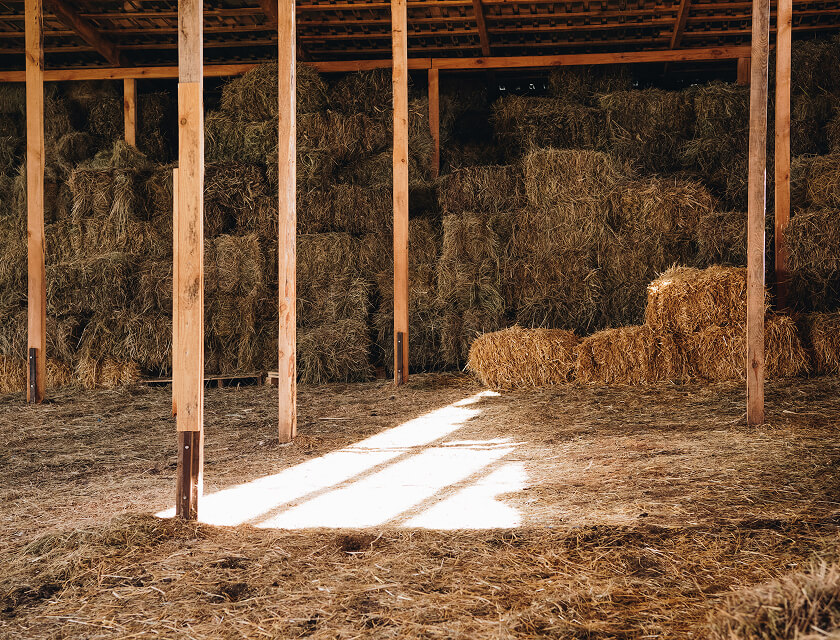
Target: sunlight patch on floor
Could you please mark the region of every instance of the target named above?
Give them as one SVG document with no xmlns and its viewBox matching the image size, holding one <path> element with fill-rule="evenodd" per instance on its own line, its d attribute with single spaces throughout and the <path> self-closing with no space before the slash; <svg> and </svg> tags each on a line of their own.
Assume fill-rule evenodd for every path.
<svg viewBox="0 0 840 640">
<path fill-rule="evenodd" d="M 497 500 L 498 495 L 519 491 L 525 487 L 527 476 L 522 464 L 507 464 L 488 472 L 488 468 L 498 464 L 520 444 L 504 438 L 481 441 L 440 441 L 464 426 L 466 422 L 480 414 L 480 410 L 471 406 L 495 392 L 485 391 L 399 425 L 352 445 L 268 476 L 202 497 L 199 502 L 199 521 L 210 524 L 231 526 L 248 523 L 265 528 L 359 527 L 401 523 L 405 526 L 440 529 L 515 527 L 521 522 L 515 509 Z M 173 517 L 174 508 L 157 514 L 162 517 Z"/>
</svg>

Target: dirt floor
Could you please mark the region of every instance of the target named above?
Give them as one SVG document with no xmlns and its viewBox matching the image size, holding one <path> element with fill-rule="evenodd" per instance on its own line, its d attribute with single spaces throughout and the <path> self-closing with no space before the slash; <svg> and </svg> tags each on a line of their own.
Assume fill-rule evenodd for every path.
<svg viewBox="0 0 840 640">
<path fill-rule="evenodd" d="M 265 386 L 207 390 L 205 482 L 200 518 L 212 524 L 185 524 L 153 517 L 171 507 L 175 486 L 174 428 L 168 387 L 58 393 L 44 406 L 28 407 L 16 396 L 0 400 L 0 637 L 335 638 L 704 638 L 705 621 L 726 594 L 808 565 L 816 558 L 836 559 L 840 543 L 840 379 L 770 381 L 767 390 L 767 425 L 746 428 L 742 384 L 599 388 L 574 386 L 494 395 L 462 375 L 425 375 L 398 391 L 386 381 L 299 388 L 299 438 L 291 445 L 277 444 L 275 391 Z"/>
</svg>

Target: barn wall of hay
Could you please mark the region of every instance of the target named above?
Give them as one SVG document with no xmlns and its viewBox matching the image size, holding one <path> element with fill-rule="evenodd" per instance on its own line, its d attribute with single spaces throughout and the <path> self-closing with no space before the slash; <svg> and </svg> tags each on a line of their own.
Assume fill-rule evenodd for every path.
<svg viewBox="0 0 840 640">
<path fill-rule="evenodd" d="M 420 76 L 410 88 L 410 353 L 412 370 L 462 368 L 476 336 L 510 326 L 572 330 L 580 337 L 606 330 L 643 325 L 648 284 L 670 267 L 744 266 L 748 89 L 719 81 L 674 90 L 641 83 L 631 67 L 551 70 L 543 91 L 501 92 L 482 75 L 441 75 L 442 176 L 432 179 L 427 91 Z M 47 85 L 46 103 L 47 274 L 50 323 L 48 357 L 57 364 L 54 379 L 96 385 L 169 374 L 171 346 L 171 173 L 176 145 L 174 87 L 140 86 L 138 149 L 123 144 L 120 84 L 88 82 Z M 392 367 L 392 307 L 391 78 L 387 70 L 326 77 L 301 64 L 298 75 L 298 202 L 299 372 L 303 381 L 360 380 Z M 206 117 L 206 372 L 231 373 L 275 368 L 277 326 L 276 65 L 265 65 L 223 84 Z M 789 235 L 793 308 L 808 313 L 837 311 L 840 300 L 840 75 L 823 71 L 840 60 L 840 44 L 834 38 L 794 45 L 793 118 L 793 214 Z M 0 239 L 5 258 L 0 267 L 0 353 L 14 373 L 25 352 L 25 248 L 24 99 L 20 86 L 5 84 L 0 87 Z M 768 216 L 768 248 L 772 247 L 772 215 Z M 640 340 L 646 333 L 637 331 L 622 338 Z"/>
</svg>

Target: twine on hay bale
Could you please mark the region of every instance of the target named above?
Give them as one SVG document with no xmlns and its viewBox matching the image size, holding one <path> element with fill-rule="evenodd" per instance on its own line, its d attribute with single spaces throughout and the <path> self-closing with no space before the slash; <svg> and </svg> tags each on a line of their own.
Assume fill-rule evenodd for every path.
<svg viewBox="0 0 840 640">
<path fill-rule="evenodd" d="M 745 268 L 725 267 L 715 265 L 704 270 L 682 266 L 675 266 L 669 269 L 649 285 L 645 315 L 645 323 L 659 330 L 686 333 L 694 332 L 705 327 L 738 324 L 746 322 L 746 307 L 747 273 Z"/>
<path fill-rule="evenodd" d="M 480 166 L 458 169 L 440 179 L 438 186 L 438 197 L 441 210 L 446 214 L 475 212 L 482 213 L 497 213 L 519 209 L 525 204 L 523 175 L 519 166 Z"/>
<path fill-rule="evenodd" d="M 830 313 L 813 313 L 804 315 L 802 325 L 802 334 L 813 364 L 814 374 L 840 374 L 840 313 L 832 312 Z"/>
<path fill-rule="evenodd" d="M 659 333 L 646 324 L 602 330 L 582 339 L 576 350 L 577 356 L 575 375 L 577 380 L 584 383 L 641 385 L 664 381 L 681 381 L 690 378 L 688 362 L 678 336 L 667 333 Z"/>
<path fill-rule="evenodd" d="M 569 383 L 573 380 L 576 360 L 575 349 L 580 340 L 572 331 L 552 329 L 525 329 L 517 325 L 500 331 L 484 334 L 476 338 L 470 347 L 467 367 L 486 385 L 495 389 L 519 389 Z"/>
<path fill-rule="evenodd" d="M 792 638 L 812 640 L 819 638 L 836 638 L 840 628 L 840 572 L 836 565 L 820 562 L 803 571 L 791 572 L 778 579 L 747 589 L 739 591 L 727 597 L 717 610 L 710 614 L 704 636 L 712 640 L 786 640 Z"/>
<path fill-rule="evenodd" d="M 724 326 L 708 326 L 685 336 L 685 347 L 693 372 L 698 378 L 709 381 L 721 381 L 737 379 L 746 379 L 746 324 L 741 322 Z M 801 343 L 795 321 L 788 316 L 771 314 L 765 319 L 765 362 L 767 377 L 793 377 L 807 372 L 809 367 L 807 354 Z"/>
</svg>

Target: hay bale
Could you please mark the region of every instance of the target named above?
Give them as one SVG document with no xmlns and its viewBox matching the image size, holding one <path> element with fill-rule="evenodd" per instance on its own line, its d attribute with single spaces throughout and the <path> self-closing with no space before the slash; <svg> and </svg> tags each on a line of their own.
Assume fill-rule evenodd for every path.
<svg viewBox="0 0 840 640">
<path fill-rule="evenodd" d="M 604 127 L 604 115 L 600 109 L 570 102 L 564 99 L 510 95 L 503 97 L 494 103 L 492 109 L 492 120 L 496 140 L 512 159 L 534 148 L 546 147 L 592 149 L 601 147 L 603 143 Z"/>
<path fill-rule="evenodd" d="M 206 236 L 214 236 L 229 232 L 239 226 L 247 227 L 247 223 L 263 199 L 269 195 L 269 185 L 261 167 L 256 165 L 229 162 L 225 163 L 211 163 L 205 166 L 204 197 L 204 224 Z"/>
<path fill-rule="evenodd" d="M 618 200 L 617 224 L 623 229 L 631 229 L 645 233 L 657 234 L 673 242 L 686 241 L 696 237 L 701 217 L 713 211 L 715 205 L 713 197 L 706 187 L 700 182 L 673 177 L 665 178 L 654 177 L 649 179 L 629 181 L 623 188 Z"/>
<path fill-rule="evenodd" d="M 376 69 L 369 71 L 365 71 L 346 74 L 331 84 L 329 91 L 329 104 L 331 108 L 347 114 L 363 113 L 384 118 L 390 117 L 392 112 L 393 90 L 392 74 L 390 69 Z"/>
<path fill-rule="evenodd" d="M 559 204 L 572 203 L 590 208 L 592 213 L 604 221 L 609 217 L 611 200 L 617 191 L 631 175 L 627 166 L 606 153 L 588 150 L 547 148 L 531 150 L 523 159 L 525 182 L 525 191 L 529 204 L 535 207 L 553 207 Z"/>
<path fill-rule="evenodd" d="M 738 379 L 746 379 L 746 323 L 740 322 L 724 326 L 708 326 L 685 336 L 685 349 L 693 373 L 702 380 L 711 381 L 720 381 Z M 768 315 L 765 321 L 765 356 L 766 372 L 768 377 L 790 377 L 800 375 L 807 372 L 809 367 L 807 354 L 800 340 L 796 324 L 790 316 L 776 315 Z"/>
<path fill-rule="evenodd" d="M 748 86 L 719 82 L 714 82 L 694 87 L 691 94 L 695 119 L 694 134 L 696 138 L 718 138 L 725 135 L 736 134 L 742 134 L 748 136 L 749 128 L 749 108 L 750 90 Z"/>
<path fill-rule="evenodd" d="M 114 308 L 127 307 L 133 298 L 133 287 L 135 280 L 136 262 L 134 257 L 124 253 L 113 252 L 50 265 L 46 268 L 47 314 L 67 314 L 76 315 L 101 311 L 109 311 Z"/>
<path fill-rule="evenodd" d="M 606 116 L 606 133 L 610 150 L 619 157 L 648 172 L 663 173 L 677 171 L 681 165 L 680 142 L 692 137 L 695 118 L 692 91 L 669 91 L 650 88 L 641 90 L 623 91 L 601 94 L 598 101 Z"/>
<path fill-rule="evenodd" d="M 716 264 L 727 266 L 742 266 L 746 264 L 747 235 L 747 211 L 726 211 L 713 209 L 708 211 L 702 211 L 699 218 L 696 237 L 698 250 L 697 261 L 699 267 L 704 268 Z"/>
<path fill-rule="evenodd" d="M 806 314 L 802 320 L 802 331 L 803 341 L 811 357 L 814 373 L 833 375 L 840 373 L 840 313 L 831 312 L 829 313 L 816 313 Z"/>
<path fill-rule="evenodd" d="M 791 167 L 792 184 L 791 189 L 791 198 L 793 203 L 801 203 L 801 206 L 840 208 L 840 154 L 831 154 L 823 156 L 813 156 L 793 159 Z"/>
<path fill-rule="evenodd" d="M 0 86 L 0 114 L 7 116 L 17 115 L 24 116 L 26 112 L 26 108 L 25 83 L 2 83 Z"/>
<path fill-rule="evenodd" d="M 263 163 L 268 156 L 277 159 L 279 137 L 276 119 L 260 121 L 241 121 L 233 114 L 222 111 L 210 111 L 206 114 L 204 131 L 205 141 L 205 159 L 210 162 L 222 162 Z"/>
<path fill-rule="evenodd" d="M 576 102 L 595 106 L 597 102 L 596 94 L 607 93 L 632 89 L 633 80 L 628 65 L 589 65 L 591 66 L 557 67 L 549 71 L 548 80 L 548 87 L 550 95 L 572 102 Z"/>
<path fill-rule="evenodd" d="M 119 309 L 110 313 L 97 313 L 86 323 L 79 339 L 76 357 L 88 361 L 84 366 L 98 366 L 107 359 L 113 359 L 120 362 L 131 362 L 149 375 L 157 375 L 171 370 L 172 322 L 171 314 L 155 310 L 145 310 L 141 312 L 127 309 Z"/>
<path fill-rule="evenodd" d="M 83 388 L 88 389 L 103 388 L 110 389 L 133 384 L 140 379 L 140 371 L 135 362 L 123 362 L 109 358 L 97 360 L 83 356 L 75 366 L 75 376 Z"/>
<path fill-rule="evenodd" d="M 370 356 L 370 341 L 367 323 L 353 318 L 345 318 L 337 321 L 314 327 L 303 328 L 298 331 L 297 346 L 297 361 L 298 381 L 307 384 L 321 384 L 329 382 L 347 382 L 362 381 L 370 378 L 372 371 L 369 360 Z"/>
<path fill-rule="evenodd" d="M 791 298 L 798 309 L 817 311 L 833 310 L 840 299 L 840 213 L 832 209 L 815 209 L 794 212 L 786 232 L 791 278 Z"/>
<path fill-rule="evenodd" d="M 444 214 L 473 212 L 481 214 L 496 213 L 516 210 L 525 205 L 523 174 L 518 166 L 477 166 L 457 170 L 441 178 L 438 187 L 438 196 L 440 207 Z"/>
<path fill-rule="evenodd" d="M 690 377 L 688 363 L 679 337 L 668 333 L 659 333 L 647 325 L 641 325 L 602 330 L 583 339 L 576 348 L 577 359 L 575 369 L 576 380 L 584 383 L 641 385 L 664 381 L 683 381 Z"/>
<path fill-rule="evenodd" d="M 87 104 L 88 115 L 87 122 L 87 132 L 105 141 L 113 143 L 124 136 L 124 112 L 123 97 L 100 97 Z"/>
<path fill-rule="evenodd" d="M 26 391 L 28 386 L 28 361 L 23 358 L 0 356 L 0 393 L 22 393 Z M 46 364 L 46 388 L 53 389 L 72 385 L 76 382 L 73 368 L 59 361 L 48 358 Z"/>
<path fill-rule="evenodd" d="M 748 136 L 740 133 L 726 133 L 716 136 L 698 137 L 686 141 L 680 145 L 681 161 L 683 168 L 698 175 L 703 181 L 729 208 L 746 210 L 747 206 L 748 148 Z"/>
<path fill-rule="evenodd" d="M 834 638 L 840 629 L 840 572 L 835 565 L 820 563 L 804 572 L 800 571 L 789 573 L 776 580 L 734 593 L 727 597 L 720 609 L 711 615 L 704 636 L 712 640 L 750 640 L 754 639 L 771 640 Z"/>
<path fill-rule="evenodd" d="M 278 63 L 268 63 L 257 66 L 240 76 L 231 80 L 223 86 L 220 103 L 222 111 L 241 121 L 256 121 L 277 120 L 279 107 L 278 98 Z M 297 111 L 299 114 L 320 111 L 325 105 L 326 95 L 326 85 L 320 75 L 315 69 L 304 64 L 299 64 L 296 69 L 296 99 Z"/>
<path fill-rule="evenodd" d="M 492 142 L 479 142 L 462 143 L 452 146 L 442 147 L 441 152 L 441 172 L 454 171 L 463 168 L 478 166 L 498 165 L 504 163 L 504 153 L 501 146 Z"/>
<path fill-rule="evenodd" d="M 466 213 L 446 215 L 443 220 L 443 234 L 441 254 L 437 269 L 437 289 L 446 309 L 441 338 L 444 356 L 451 365 L 460 367 L 466 362 L 470 345 L 475 337 L 483 333 L 498 330 L 505 325 L 505 301 L 502 291 L 502 275 L 505 269 L 502 244 L 499 237 L 494 219 L 483 215 Z"/>
<path fill-rule="evenodd" d="M 567 383 L 573 381 L 576 361 L 575 349 L 579 342 L 578 337 L 572 332 L 564 330 L 542 329 L 524 329 L 517 326 L 496 332 L 484 334 L 475 339 L 470 348 L 467 366 L 484 384 L 495 389 L 523 389 Z"/>
<path fill-rule="evenodd" d="M 745 268 L 725 267 L 716 265 L 703 270 L 684 266 L 673 266 L 649 284 L 645 314 L 645 323 L 660 331 L 688 333 L 700 330 L 706 327 L 738 325 L 746 321 L 747 272 Z"/>
<path fill-rule="evenodd" d="M 392 227 L 393 217 L 393 205 L 391 191 L 385 188 L 367 188 L 362 186 L 349 184 L 334 184 L 323 188 L 305 189 L 299 190 L 297 196 L 297 208 L 298 232 L 303 234 L 335 231 L 356 234 L 387 231 Z"/>
<path fill-rule="evenodd" d="M 242 236 L 223 235 L 212 238 L 205 242 L 205 291 L 207 296 L 218 295 L 243 296 L 260 290 L 264 283 L 265 262 L 258 237 L 254 233 Z"/>
<path fill-rule="evenodd" d="M 837 93 L 840 88 L 840 49 L 836 35 L 826 38 L 797 41 L 791 51 L 791 78 L 793 94 L 812 95 Z"/>
</svg>

